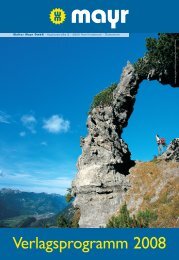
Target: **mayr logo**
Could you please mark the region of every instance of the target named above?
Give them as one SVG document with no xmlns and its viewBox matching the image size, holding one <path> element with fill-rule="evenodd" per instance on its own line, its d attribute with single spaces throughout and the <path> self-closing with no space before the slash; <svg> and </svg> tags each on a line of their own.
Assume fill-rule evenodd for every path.
<svg viewBox="0 0 179 260">
<path fill-rule="evenodd" d="M 129 14 L 129 10 L 109 10 L 106 12 L 100 9 L 96 10 L 95 9 L 92 13 L 88 12 L 90 11 L 85 9 L 83 10 L 75 10 L 72 12 L 71 21 L 73 24 L 78 23 L 82 24 L 85 23 L 91 24 L 91 21 L 97 24 L 106 24 L 108 21 L 111 25 L 111 29 L 116 29 L 117 22 L 118 23 L 122 23 L 122 24 L 126 23 L 127 19 L 127 17 L 125 17 Z"/>
</svg>

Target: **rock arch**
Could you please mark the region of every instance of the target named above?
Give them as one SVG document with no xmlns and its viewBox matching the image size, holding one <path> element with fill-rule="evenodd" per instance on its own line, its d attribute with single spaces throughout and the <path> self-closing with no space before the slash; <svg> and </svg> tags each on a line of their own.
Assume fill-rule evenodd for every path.
<svg viewBox="0 0 179 260">
<path fill-rule="evenodd" d="M 131 159 L 131 154 L 126 143 L 123 140 L 121 136 L 124 128 L 128 125 L 128 121 L 133 111 L 137 93 L 140 83 L 144 80 L 157 80 L 162 84 L 169 84 L 174 87 L 177 87 L 173 80 L 171 81 L 166 70 L 160 73 L 153 69 L 149 70 L 148 73 L 141 75 L 137 73 L 135 67 L 129 61 L 124 69 L 119 83 L 113 94 L 113 103 L 109 106 L 99 106 L 93 109 L 87 120 L 88 133 L 87 137 L 81 140 L 82 154 L 79 158 L 77 164 L 78 172 L 75 179 L 72 183 L 72 192 L 75 196 L 74 206 L 80 208 L 81 214 L 79 223 L 80 227 L 100 227 L 105 226 L 110 216 L 117 211 L 126 191 L 130 188 L 129 177 L 128 179 L 129 169 L 135 164 Z"/>
</svg>

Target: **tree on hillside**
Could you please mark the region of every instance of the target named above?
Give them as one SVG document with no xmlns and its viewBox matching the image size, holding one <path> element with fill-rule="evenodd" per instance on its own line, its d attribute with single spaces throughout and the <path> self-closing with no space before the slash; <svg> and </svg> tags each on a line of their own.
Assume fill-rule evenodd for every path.
<svg viewBox="0 0 179 260">
<path fill-rule="evenodd" d="M 112 216 L 107 225 L 108 228 L 146 228 L 150 226 L 151 222 L 156 220 L 157 219 L 157 215 L 155 213 L 148 210 L 143 211 L 139 211 L 136 216 L 134 214 L 131 218 L 128 208 L 127 210 L 127 204 L 125 203 L 121 208 L 119 214 Z"/>
</svg>

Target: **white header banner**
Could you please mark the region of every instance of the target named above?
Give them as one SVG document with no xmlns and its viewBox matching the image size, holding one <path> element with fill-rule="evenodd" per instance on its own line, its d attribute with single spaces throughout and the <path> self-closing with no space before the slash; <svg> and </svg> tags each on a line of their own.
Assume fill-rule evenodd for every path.
<svg viewBox="0 0 179 260">
<path fill-rule="evenodd" d="M 112 38 L 129 37 L 129 33 L 0 33 L 0 37 L 3 38 L 41 38 L 54 38 L 52 37 L 59 38 L 79 38 L 83 37 L 88 38 L 100 38 L 98 37 L 105 38 Z"/>
</svg>

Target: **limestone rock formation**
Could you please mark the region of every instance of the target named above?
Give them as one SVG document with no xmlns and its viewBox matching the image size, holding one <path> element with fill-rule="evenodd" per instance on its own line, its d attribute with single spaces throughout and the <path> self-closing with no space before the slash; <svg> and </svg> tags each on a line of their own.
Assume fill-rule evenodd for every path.
<svg viewBox="0 0 179 260">
<path fill-rule="evenodd" d="M 175 55 L 173 45 L 174 47 L 175 40 L 179 38 L 179 34 L 160 34 L 158 42 L 155 38 L 148 43 L 148 53 L 134 65 L 128 63 L 124 69 L 119 83 L 117 87 L 113 92 L 113 98 L 111 103 L 107 105 L 99 105 L 93 108 L 88 117 L 87 123 L 88 133 L 87 137 L 81 139 L 82 154 L 79 159 L 77 164 L 78 172 L 75 179 L 72 184 L 72 193 L 75 197 L 74 206 L 80 209 L 81 215 L 79 223 L 79 227 L 96 227 L 105 226 L 110 216 L 114 214 L 120 206 L 127 192 L 131 185 L 130 179 L 128 174 L 130 169 L 134 164 L 130 158 L 130 152 L 127 145 L 121 138 L 122 132 L 127 125 L 134 106 L 136 96 L 140 83 L 144 80 L 157 80 L 162 84 L 169 84 L 174 87 L 179 86 L 177 75 L 173 68 Z M 176 138 L 160 159 L 178 161 L 179 151 L 178 152 L 179 142 Z"/>
<path fill-rule="evenodd" d="M 134 106 L 136 95 L 140 84 L 143 78 L 139 77 L 132 64 L 128 63 L 124 69 L 119 83 L 113 94 L 113 100 L 111 105 L 105 106 L 98 106 L 93 108 L 87 120 L 88 136 L 81 139 L 82 154 L 79 159 L 77 164 L 78 172 L 75 179 L 72 184 L 72 192 L 75 197 L 74 206 L 80 209 L 81 215 L 79 223 L 79 227 L 105 227 L 108 220 L 119 208 L 125 197 L 125 194 L 131 186 L 131 182 L 128 176 L 130 168 L 135 164 L 130 158 L 130 152 L 127 145 L 121 138 L 122 132 L 127 125 Z M 172 160 L 179 161 L 179 139 L 175 139 L 164 154 L 159 158 L 165 160 Z M 160 79 L 161 83 L 165 84 L 166 82 Z M 138 201 L 143 201 L 142 196 Z M 150 80 L 154 79 L 151 75 Z"/>
<path fill-rule="evenodd" d="M 177 138 L 173 140 L 170 144 L 166 151 L 166 152 L 163 153 L 159 158 L 164 160 L 167 161 L 171 161 L 171 160 L 179 162 L 179 138 Z"/>
<path fill-rule="evenodd" d="M 121 138 L 123 128 L 127 126 L 128 120 L 132 112 L 135 101 L 135 97 L 139 86 L 140 80 L 134 70 L 134 68 L 129 62 L 124 70 L 119 84 L 114 92 L 113 101 L 112 106 L 99 106 L 93 109 L 88 117 L 87 124 L 88 130 L 89 132 L 87 138 L 81 139 L 82 153 L 77 163 L 78 171 L 77 176 L 73 182 L 72 187 L 73 194 L 77 196 L 73 205 L 80 208 L 81 216 L 79 223 L 80 227 L 96 227 L 105 226 L 108 219 L 118 208 L 124 192 L 128 189 L 129 185 L 126 177 L 133 163 L 130 159 L 130 152 L 126 143 Z"/>
</svg>

